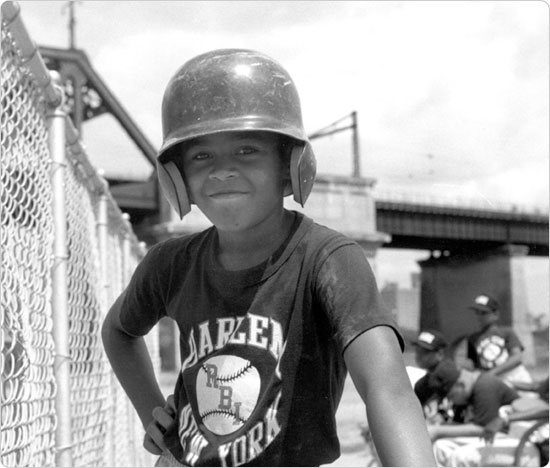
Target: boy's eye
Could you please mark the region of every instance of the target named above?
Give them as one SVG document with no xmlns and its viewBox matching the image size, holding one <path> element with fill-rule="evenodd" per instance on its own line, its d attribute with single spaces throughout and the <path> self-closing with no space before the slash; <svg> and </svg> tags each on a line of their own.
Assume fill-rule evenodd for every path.
<svg viewBox="0 0 550 468">
<path fill-rule="evenodd" d="M 236 152 L 237 155 L 247 155 L 255 153 L 258 151 L 255 147 L 249 146 L 244 146 L 239 148 L 238 148 Z"/>
<path fill-rule="evenodd" d="M 196 161 L 200 161 L 208 159 L 210 157 L 210 153 L 206 152 L 199 152 L 192 155 L 191 159 Z"/>
</svg>

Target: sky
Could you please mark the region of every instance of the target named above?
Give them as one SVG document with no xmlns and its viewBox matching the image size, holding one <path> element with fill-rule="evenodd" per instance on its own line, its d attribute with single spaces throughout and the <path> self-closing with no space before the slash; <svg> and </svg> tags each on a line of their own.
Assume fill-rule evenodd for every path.
<svg viewBox="0 0 550 468">
<path fill-rule="evenodd" d="M 263 51 L 281 63 L 293 78 L 300 94 L 305 130 L 310 134 L 353 112 L 357 111 L 362 175 L 376 179 L 374 195 L 403 193 L 407 196 L 472 200 L 488 207 L 513 204 L 529 209 L 549 210 L 549 5 L 543 1 L 276 1 L 77 1 L 76 6 L 76 46 L 86 52 L 92 64 L 156 148 L 161 145 L 160 104 L 166 83 L 180 65 L 194 56 L 215 48 L 240 47 Z M 115 131 L 116 124 L 107 115 L 85 123 L 83 131 L 84 144 L 102 169 L 137 179 L 145 177 L 152 168 L 135 156 L 136 149 Z M 67 1 L 20 1 L 23 21 L 36 44 L 60 47 L 69 45 Z M 352 167 L 350 131 L 313 141 L 320 173 L 351 174 Z M 117 162 L 130 158 L 132 165 Z M 540 268 L 548 274 L 548 262 Z"/>
</svg>

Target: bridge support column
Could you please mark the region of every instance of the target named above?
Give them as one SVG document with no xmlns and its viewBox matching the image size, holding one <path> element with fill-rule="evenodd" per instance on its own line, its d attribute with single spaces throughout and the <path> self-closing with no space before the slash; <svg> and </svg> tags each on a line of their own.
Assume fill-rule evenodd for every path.
<svg viewBox="0 0 550 468">
<path fill-rule="evenodd" d="M 338 231 L 355 240 L 362 248 L 364 253 L 374 270 L 376 270 L 375 256 L 378 249 L 385 243 L 389 242 L 391 238 L 387 233 L 377 231 L 375 201 L 371 192 L 376 179 L 360 177 L 353 177 L 323 174 L 316 177 L 312 192 L 304 208 L 301 207 L 288 197 L 285 201 L 285 206 L 289 209 L 303 212 L 312 218 L 318 223 Z"/>
<path fill-rule="evenodd" d="M 477 330 L 477 323 L 473 312 L 469 307 L 477 295 L 485 293 L 494 297 L 501 304 L 500 324 L 513 327 L 525 347 L 524 360 L 525 365 L 534 365 L 535 361 L 533 336 L 528 319 L 528 311 L 527 294 L 522 262 L 518 261 L 527 254 L 527 247 L 515 245 L 507 245 L 497 249 L 473 254 L 441 257 L 434 257 L 418 262 L 421 268 L 420 328 L 432 328 L 440 330 L 451 341 Z"/>
</svg>

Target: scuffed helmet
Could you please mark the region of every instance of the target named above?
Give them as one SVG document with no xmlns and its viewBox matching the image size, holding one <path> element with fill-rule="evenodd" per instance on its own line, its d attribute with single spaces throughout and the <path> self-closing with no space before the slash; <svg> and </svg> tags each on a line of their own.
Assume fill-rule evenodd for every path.
<svg viewBox="0 0 550 468">
<path fill-rule="evenodd" d="M 190 60 L 180 67 L 167 85 L 162 104 L 163 143 L 157 157 L 157 165 L 159 181 L 165 196 L 181 218 L 191 210 L 183 177 L 173 160 L 173 152 L 179 144 L 201 136 L 226 131 L 268 131 L 288 136 L 295 143 L 291 151 L 290 166 L 291 183 L 294 200 L 303 206 L 311 191 L 316 171 L 316 161 L 311 145 L 303 127 L 299 96 L 292 78 L 279 63 L 262 53 L 244 49 L 219 49 L 202 54 Z"/>
</svg>

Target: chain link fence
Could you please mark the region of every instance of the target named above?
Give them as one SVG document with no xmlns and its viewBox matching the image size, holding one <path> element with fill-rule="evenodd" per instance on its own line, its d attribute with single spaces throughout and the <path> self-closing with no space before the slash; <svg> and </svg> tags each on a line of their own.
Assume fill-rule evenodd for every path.
<svg viewBox="0 0 550 468">
<path fill-rule="evenodd" d="M 104 353 L 100 333 L 103 316 L 127 283 L 135 267 L 145 253 L 145 247 L 135 237 L 127 216 L 121 213 L 109 192 L 106 182 L 90 164 L 71 122 L 62 112 L 61 101 L 39 54 L 21 21 L 17 3 L 7 2 L 2 5 L 1 61 L 0 251 L 2 260 L 0 273 L 2 402 L 1 415 L 1 464 L 7 466 L 153 466 L 154 460 L 142 447 L 143 430 L 138 417 L 114 375 Z M 152 333 L 146 339 L 156 370 L 160 372 L 158 334 Z M 61 158 L 52 156 L 61 134 Z M 61 117 L 61 127 L 54 122 Z"/>
</svg>

